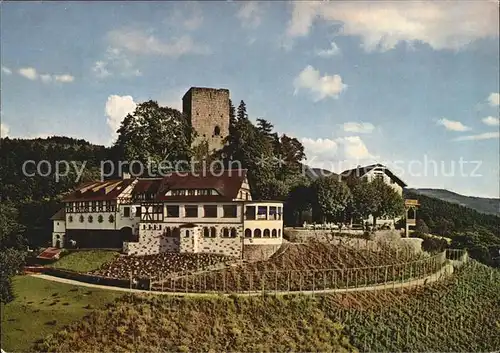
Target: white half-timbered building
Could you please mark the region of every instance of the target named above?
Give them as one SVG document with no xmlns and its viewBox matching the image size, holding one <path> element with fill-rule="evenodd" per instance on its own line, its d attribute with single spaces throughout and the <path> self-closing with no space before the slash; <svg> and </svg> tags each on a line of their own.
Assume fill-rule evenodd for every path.
<svg viewBox="0 0 500 353">
<path fill-rule="evenodd" d="M 163 178 L 134 178 L 86 183 L 62 199 L 65 207 L 52 217 L 54 223 L 53 246 L 65 247 L 72 246 L 83 248 L 122 248 L 125 254 L 142 255 L 166 252 L 217 253 L 243 258 L 245 252 L 260 251 L 274 251 L 282 244 L 283 228 L 283 203 L 278 201 L 256 201 L 252 200 L 250 187 L 246 175 L 246 170 L 227 170 L 217 174 L 207 175 L 203 173 L 174 173 Z"/>
</svg>

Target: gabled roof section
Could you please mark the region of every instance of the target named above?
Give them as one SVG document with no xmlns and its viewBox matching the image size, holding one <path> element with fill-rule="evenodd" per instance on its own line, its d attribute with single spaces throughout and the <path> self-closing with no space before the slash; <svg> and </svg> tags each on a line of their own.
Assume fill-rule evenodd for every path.
<svg viewBox="0 0 500 353">
<path fill-rule="evenodd" d="M 163 179 L 157 197 L 158 200 L 171 201 L 185 201 L 189 202 L 204 201 L 204 202 L 211 201 L 215 202 L 220 201 L 231 201 L 236 198 L 243 182 L 247 174 L 247 170 L 242 170 L 233 169 L 212 173 L 208 171 L 202 171 L 195 173 L 173 173 Z M 217 191 L 218 195 L 184 195 L 166 196 L 165 194 L 170 190 L 194 190 L 204 189 L 212 189 Z"/>
<path fill-rule="evenodd" d="M 162 178 L 124 179 L 93 182 L 83 184 L 76 190 L 63 198 L 62 202 L 77 201 L 110 200 L 117 199 L 124 190 L 134 182 L 131 194 L 132 199 L 156 201 L 210 202 L 227 201 L 231 201 L 237 198 L 238 193 L 247 175 L 247 170 L 230 169 L 219 172 L 200 171 L 195 173 L 193 172 L 174 172 Z M 215 190 L 218 195 L 183 195 L 165 195 L 170 190 L 201 190 Z M 141 198 L 138 196 L 147 194 L 146 198 Z"/>
<path fill-rule="evenodd" d="M 116 180 L 99 181 L 82 184 L 74 191 L 65 196 L 62 201 L 64 202 L 75 201 L 84 201 L 107 200 L 114 200 L 129 186 L 137 179 L 114 179 Z"/>
<path fill-rule="evenodd" d="M 376 168 L 383 169 L 384 173 L 389 176 L 392 180 L 402 187 L 406 187 L 408 185 L 404 182 L 385 166 L 381 164 L 372 164 L 374 165 L 363 166 L 359 166 L 356 168 L 343 171 L 340 175 L 341 175 L 342 179 L 346 179 L 354 177 L 357 178 L 361 178 L 372 170 Z"/>
<path fill-rule="evenodd" d="M 62 208 L 56 212 L 50 219 L 53 220 L 65 220 L 65 210 L 66 209 Z"/>
</svg>

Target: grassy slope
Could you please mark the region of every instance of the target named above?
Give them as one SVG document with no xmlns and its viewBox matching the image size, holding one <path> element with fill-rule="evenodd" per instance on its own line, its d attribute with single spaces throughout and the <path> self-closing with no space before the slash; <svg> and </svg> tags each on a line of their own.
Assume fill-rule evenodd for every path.
<svg viewBox="0 0 500 353">
<path fill-rule="evenodd" d="M 2 340 L 1 345 L 2 349 L 8 352 L 21 351 L 30 351 L 34 343 L 51 333 L 61 330 L 64 326 L 81 319 L 94 308 L 101 309 L 108 303 L 120 296 L 121 292 L 106 291 L 52 282 L 28 276 L 20 276 L 14 278 L 13 282 L 16 299 L 12 302 L 2 306 Z"/>
<path fill-rule="evenodd" d="M 227 351 L 254 351 L 265 352 L 288 351 L 325 351 L 346 352 L 354 350 L 342 334 L 342 326 L 327 318 L 311 298 L 248 297 L 244 298 L 215 297 L 208 299 L 161 297 L 135 297 L 131 296 L 126 298 L 107 312 L 96 312 L 88 318 L 49 338 L 39 348 L 45 350 L 65 352 L 70 350 L 79 351 L 135 351 L 139 352 L 182 351 L 212 352 Z"/>
<path fill-rule="evenodd" d="M 64 256 L 59 260 L 51 265 L 52 267 L 70 270 L 83 273 L 99 269 L 103 264 L 110 262 L 120 255 L 116 251 L 96 250 L 89 250 L 87 251 L 76 251 Z"/>
<path fill-rule="evenodd" d="M 449 280 L 431 285 L 412 292 L 363 293 L 343 295 L 274 297 L 216 297 L 209 299 L 154 297 L 125 297 L 106 311 L 96 312 L 83 320 L 60 332 L 47 338 L 40 348 L 63 352 L 71 350 L 86 351 L 158 351 L 162 350 L 173 351 L 333 351 L 352 350 L 349 341 L 360 351 L 490 351 L 500 348 L 500 272 L 475 263 L 466 267 Z"/>
</svg>

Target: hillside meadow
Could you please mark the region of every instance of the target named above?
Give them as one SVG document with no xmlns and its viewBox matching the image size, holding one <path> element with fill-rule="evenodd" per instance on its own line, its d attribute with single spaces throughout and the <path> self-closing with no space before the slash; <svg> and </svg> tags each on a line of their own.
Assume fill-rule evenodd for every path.
<svg viewBox="0 0 500 353">
<path fill-rule="evenodd" d="M 216 296 L 209 298 L 125 295 L 103 310 L 94 311 L 84 318 L 47 337 L 34 348 L 40 351 L 62 352 L 133 351 L 149 352 L 172 351 L 198 352 L 215 351 L 281 352 L 290 351 L 328 351 L 343 352 L 366 351 L 389 351 L 393 352 L 416 351 L 466 352 L 475 351 L 492 351 L 500 347 L 500 271 L 488 267 L 473 261 L 457 271 L 455 275 L 443 281 L 415 289 L 330 295 L 306 296 L 301 295 L 285 296 L 228 297 Z"/>
</svg>

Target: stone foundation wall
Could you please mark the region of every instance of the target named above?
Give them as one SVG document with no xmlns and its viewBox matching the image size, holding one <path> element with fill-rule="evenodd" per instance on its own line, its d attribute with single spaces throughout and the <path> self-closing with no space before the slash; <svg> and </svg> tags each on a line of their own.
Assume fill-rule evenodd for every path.
<svg viewBox="0 0 500 353">
<path fill-rule="evenodd" d="M 237 237 L 238 238 L 201 238 L 200 245 L 200 252 L 205 253 L 211 253 L 220 254 L 241 258 L 241 251 L 242 247 L 241 238 Z"/>
<path fill-rule="evenodd" d="M 168 237 L 163 234 L 163 230 L 145 230 L 141 229 L 139 232 L 139 242 L 123 242 L 123 252 L 128 255 L 143 255 L 156 254 L 166 252 L 179 252 L 179 237 Z"/>
<path fill-rule="evenodd" d="M 123 245 L 123 252 L 128 255 L 144 255 L 161 253 L 166 252 L 187 252 L 208 253 L 221 254 L 241 258 L 243 229 L 242 225 L 236 226 L 237 234 L 235 238 L 226 237 L 222 237 L 222 229 L 229 226 L 223 225 L 210 225 L 216 228 L 216 238 L 204 237 L 203 232 L 203 226 L 188 228 L 181 229 L 180 237 L 169 236 L 165 236 L 164 230 L 159 230 L 139 229 L 139 242 L 125 242 Z M 190 237 L 185 237 L 185 229 L 189 229 L 190 233 Z M 193 247 L 193 238 L 195 242 Z"/>
</svg>

